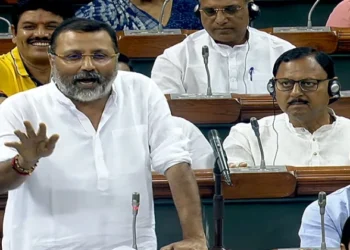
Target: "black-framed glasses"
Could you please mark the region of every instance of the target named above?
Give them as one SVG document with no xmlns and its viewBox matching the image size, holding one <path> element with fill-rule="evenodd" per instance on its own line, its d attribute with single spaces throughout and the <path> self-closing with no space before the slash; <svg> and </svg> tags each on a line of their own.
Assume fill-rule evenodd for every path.
<svg viewBox="0 0 350 250">
<path fill-rule="evenodd" d="M 285 78 L 281 78 L 279 79 L 275 79 L 276 87 L 278 90 L 283 91 L 289 91 L 293 90 L 295 83 L 298 83 L 301 90 L 306 92 L 311 91 L 315 91 L 317 90 L 320 83 L 330 79 L 304 79 L 296 81 L 291 79 Z"/>
<path fill-rule="evenodd" d="M 58 57 L 64 61 L 69 64 L 80 64 L 82 63 L 84 58 L 88 56 L 89 57 L 90 57 L 93 63 L 101 64 L 105 64 L 109 62 L 113 58 L 119 55 L 119 53 L 111 54 L 106 54 L 102 52 L 98 52 L 91 54 L 85 54 L 76 52 L 70 53 L 66 55 L 61 55 L 57 54 L 51 50 L 49 50 L 49 53 L 53 55 Z"/>
<path fill-rule="evenodd" d="M 200 11 L 204 12 L 208 17 L 211 17 L 216 16 L 219 11 L 221 11 L 225 14 L 229 15 L 233 15 L 235 14 L 243 8 L 242 6 L 235 5 L 231 5 L 223 8 L 213 8 L 205 7 L 200 9 Z"/>
</svg>

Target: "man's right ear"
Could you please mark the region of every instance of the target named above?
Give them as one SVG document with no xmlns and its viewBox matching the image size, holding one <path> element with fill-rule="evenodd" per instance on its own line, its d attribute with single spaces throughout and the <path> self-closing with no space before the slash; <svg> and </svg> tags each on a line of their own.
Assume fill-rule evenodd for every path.
<svg viewBox="0 0 350 250">
<path fill-rule="evenodd" d="M 344 244 L 341 244 L 340 249 L 342 250 L 346 250 L 346 248 Z"/>
<path fill-rule="evenodd" d="M 17 40 L 16 38 L 16 34 L 17 36 L 15 27 L 12 23 L 11 27 L 12 41 L 15 45 Z"/>
</svg>

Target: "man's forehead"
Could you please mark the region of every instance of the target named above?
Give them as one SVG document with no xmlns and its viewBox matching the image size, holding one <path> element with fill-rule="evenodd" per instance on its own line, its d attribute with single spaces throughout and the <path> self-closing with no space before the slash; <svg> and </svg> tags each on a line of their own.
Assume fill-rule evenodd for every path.
<svg viewBox="0 0 350 250">
<path fill-rule="evenodd" d="M 221 7 L 233 5 L 241 5 L 245 3 L 247 1 L 245 0 L 200 0 L 200 4 L 203 6 L 214 7 Z"/>
<path fill-rule="evenodd" d="M 51 21 L 59 21 L 59 22 L 63 21 L 63 18 L 60 16 L 48 11 L 42 9 L 38 9 L 36 10 L 29 10 L 24 12 L 20 17 L 19 21 L 22 22 L 31 22 L 46 21 L 44 22 Z"/>
<path fill-rule="evenodd" d="M 96 50 L 104 50 L 113 49 L 113 44 L 109 34 L 105 31 L 83 32 L 73 31 L 65 31 L 58 35 L 57 42 L 57 50 Z"/>
<path fill-rule="evenodd" d="M 286 62 L 282 62 L 277 73 L 277 75 L 291 75 L 295 74 L 302 75 L 322 75 L 327 74 L 322 67 L 316 60 L 314 57 L 306 57 Z"/>
</svg>

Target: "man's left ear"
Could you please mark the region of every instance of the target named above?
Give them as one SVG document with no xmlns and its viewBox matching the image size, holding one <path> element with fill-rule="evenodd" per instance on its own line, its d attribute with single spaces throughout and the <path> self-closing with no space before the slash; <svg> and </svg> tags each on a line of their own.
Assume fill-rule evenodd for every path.
<svg viewBox="0 0 350 250">
<path fill-rule="evenodd" d="M 341 250 L 346 250 L 346 248 L 344 244 L 341 244 L 340 247 Z"/>
</svg>

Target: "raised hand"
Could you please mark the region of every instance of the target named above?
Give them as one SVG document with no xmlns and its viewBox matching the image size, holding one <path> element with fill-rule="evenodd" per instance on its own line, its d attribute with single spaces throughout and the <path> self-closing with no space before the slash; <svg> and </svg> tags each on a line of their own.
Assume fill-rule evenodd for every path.
<svg viewBox="0 0 350 250">
<path fill-rule="evenodd" d="M 59 135 L 55 134 L 48 138 L 46 134 L 47 132 L 45 123 L 40 123 L 38 131 L 36 134 L 30 122 L 28 121 L 24 121 L 24 125 L 26 129 L 26 134 L 18 130 L 14 131 L 14 134 L 19 138 L 20 142 L 6 142 L 4 146 L 10 147 L 16 149 L 24 164 L 30 166 L 31 164 L 34 165 L 41 158 L 51 155 L 59 138 Z"/>
</svg>

